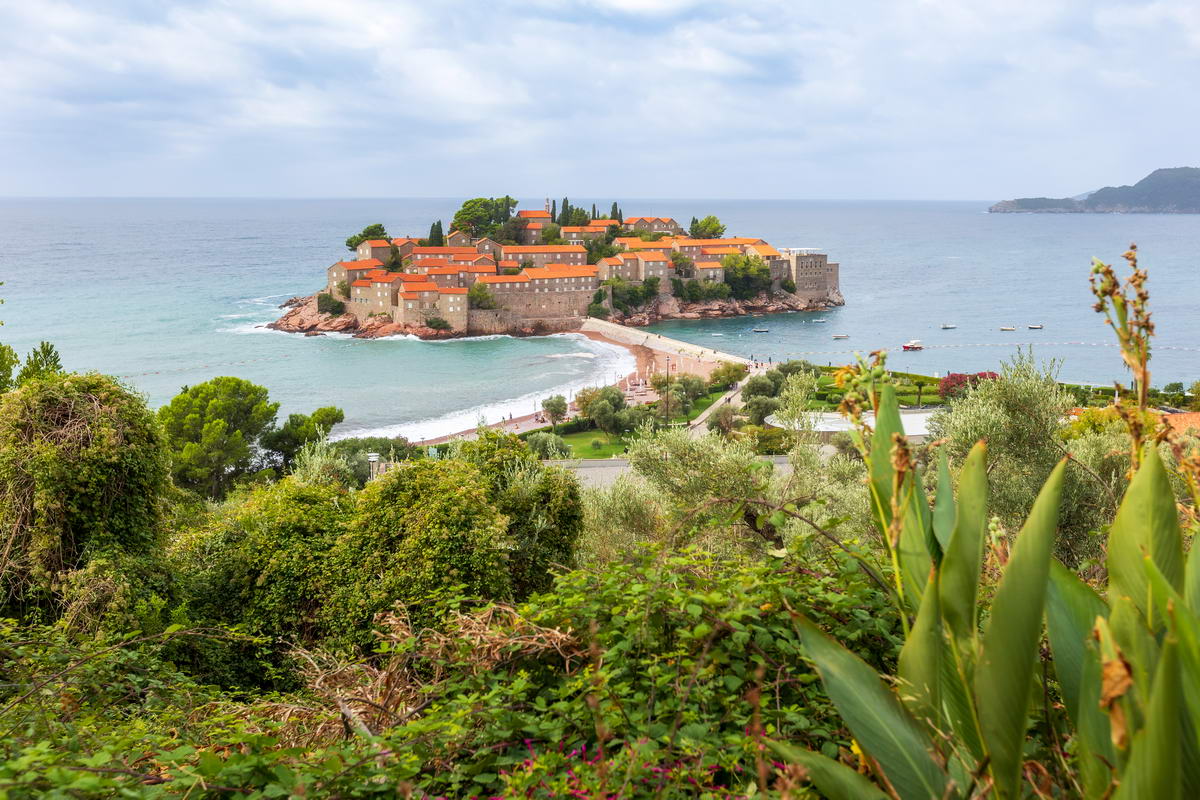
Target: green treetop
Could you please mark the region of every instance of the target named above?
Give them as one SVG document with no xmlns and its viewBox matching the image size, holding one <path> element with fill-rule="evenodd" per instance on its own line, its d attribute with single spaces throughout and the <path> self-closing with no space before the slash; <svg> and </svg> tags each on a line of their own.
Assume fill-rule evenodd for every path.
<svg viewBox="0 0 1200 800">
<path fill-rule="evenodd" d="M 492 238 L 497 229 L 509 220 L 518 202 L 508 195 L 501 198 L 489 198 L 479 197 L 467 200 L 454 215 L 451 226 L 452 230 L 459 230 L 474 238 L 488 236 Z"/>
<path fill-rule="evenodd" d="M 345 243 L 348 250 L 354 251 L 360 243 L 369 239 L 391 239 L 382 222 L 366 226 L 360 233 L 350 236 Z"/>
<path fill-rule="evenodd" d="M 698 221 L 694 216 L 689 227 L 689 234 L 692 238 L 705 239 L 714 239 L 723 237 L 725 232 L 726 228 L 715 215 L 709 215 Z"/>
</svg>

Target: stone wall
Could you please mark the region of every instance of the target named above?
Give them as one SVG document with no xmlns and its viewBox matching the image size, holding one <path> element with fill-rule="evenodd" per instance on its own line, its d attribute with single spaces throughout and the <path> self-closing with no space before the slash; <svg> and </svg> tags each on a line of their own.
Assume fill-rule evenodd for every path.
<svg viewBox="0 0 1200 800">
<path fill-rule="evenodd" d="M 471 309 L 467 317 L 467 330 L 469 335 L 515 334 L 525 332 L 554 333 L 578 330 L 583 318 L 576 316 L 549 318 L 527 319 L 507 309 L 493 309 L 489 310 Z"/>
</svg>

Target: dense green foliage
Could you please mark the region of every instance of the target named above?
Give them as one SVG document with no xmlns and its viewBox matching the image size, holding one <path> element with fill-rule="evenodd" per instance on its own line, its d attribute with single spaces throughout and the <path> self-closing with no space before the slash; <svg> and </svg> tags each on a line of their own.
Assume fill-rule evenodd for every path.
<svg viewBox="0 0 1200 800">
<path fill-rule="evenodd" d="M 606 286 L 611 287 L 613 307 L 625 313 L 629 313 L 641 307 L 656 297 L 658 293 L 660 279 L 656 277 L 649 277 L 639 285 L 630 283 L 619 277 L 614 277 L 604 282 Z"/>
<path fill-rule="evenodd" d="M 17 376 L 15 383 L 19 386 L 40 378 L 62 373 L 63 369 L 60 357 L 55 347 L 49 342 L 43 341 L 27 354 L 26 359 Z"/>
<path fill-rule="evenodd" d="M 160 431 L 142 399 L 106 376 L 51 374 L 0 395 L 0 613 L 50 621 L 68 613 L 86 627 L 112 624 L 111 615 L 131 615 L 144 590 L 162 577 L 151 562 L 161 545 L 160 506 L 168 485 L 167 463 Z"/>
<path fill-rule="evenodd" d="M 382 223 L 376 223 L 365 227 L 361 232 L 348 237 L 345 243 L 347 249 L 353 251 L 364 241 L 371 239 L 391 239 Z"/>
<path fill-rule="evenodd" d="M 495 309 L 497 306 L 495 298 L 492 292 L 488 289 L 487 284 L 477 281 L 469 288 L 467 296 L 470 308 L 484 310 L 491 309 Z"/>
<path fill-rule="evenodd" d="M 498 241 L 511 238 L 500 232 L 504 225 L 513 220 L 513 211 L 517 205 L 517 201 L 511 197 L 505 196 L 500 198 L 473 198 L 464 202 L 452 219 L 451 229 L 463 232 L 474 238 L 486 236 Z"/>
<path fill-rule="evenodd" d="M 688 233 L 690 237 L 698 239 L 717 239 L 724 236 L 726 228 L 716 216 L 708 215 L 701 219 L 693 217 L 689 226 Z"/>
<path fill-rule="evenodd" d="M 300 449 L 308 442 L 323 441 L 334 426 L 344 420 L 344 413 L 340 408 L 329 406 L 316 409 L 311 415 L 299 414 L 290 414 L 284 424 L 278 428 L 264 432 L 259 439 L 264 448 L 277 454 L 285 471 L 291 469 L 293 460 Z"/>
<path fill-rule="evenodd" d="M 443 318 L 435 316 L 426 318 L 425 325 L 431 329 L 437 331 L 446 331 L 451 330 L 452 326 L 448 321 Z"/>
<path fill-rule="evenodd" d="M 344 302 L 336 299 L 327 293 L 319 293 L 317 296 L 317 308 L 318 312 L 327 314 L 340 315 L 345 313 L 345 307 Z"/>
<path fill-rule="evenodd" d="M 730 287 L 731 296 L 736 299 L 750 299 L 762 292 L 769 290 L 771 282 L 769 266 L 757 255 L 731 254 L 723 257 L 722 262 L 725 283 Z"/>
</svg>

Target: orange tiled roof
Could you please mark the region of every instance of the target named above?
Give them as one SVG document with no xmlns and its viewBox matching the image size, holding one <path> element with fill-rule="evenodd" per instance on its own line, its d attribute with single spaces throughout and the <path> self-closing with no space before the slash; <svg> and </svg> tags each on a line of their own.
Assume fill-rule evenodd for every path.
<svg viewBox="0 0 1200 800">
<path fill-rule="evenodd" d="M 602 227 L 590 225 L 583 226 L 561 226 L 561 232 L 574 232 L 578 233 L 582 232 L 603 231 Z"/>
<path fill-rule="evenodd" d="M 391 274 L 379 276 L 373 276 L 371 280 L 374 283 L 392 283 L 399 280 L 403 280 L 400 274 L 391 273 Z"/>
<path fill-rule="evenodd" d="M 545 253 L 586 253 L 586 249 L 581 245 L 525 245 L 521 246 L 505 246 L 502 252 L 506 255 L 511 253 L 520 254 Z"/>
<path fill-rule="evenodd" d="M 549 212 L 544 210 L 519 210 L 517 213 L 517 217 L 525 219 L 535 218 L 542 219 L 550 219 L 551 216 Z"/>
<path fill-rule="evenodd" d="M 413 247 L 413 254 L 423 255 L 475 253 L 476 251 L 474 247 L 458 246 L 430 246 L 420 247 Z"/>
<path fill-rule="evenodd" d="M 695 262 L 694 266 L 698 269 L 720 269 L 724 267 L 720 262 L 712 261 L 704 261 L 700 262 Z"/>
<path fill-rule="evenodd" d="M 531 222 L 525 226 L 527 229 L 536 230 L 543 228 L 543 223 L 539 222 Z"/>
<path fill-rule="evenodd" d="M 368 278 L 372 278 L 377 277 L 383 275 L 392 274 L 386 270 L 379 268 L 373 268 L 366 272 L 363 277 Z"/>
<path fill-rule="evenodd" d="M 400 237 L 392 239 L 391 243 L 397 245 L 397 246 L 409 243 L 415 244 L 420 240 L 415 237 Z"/>
<path fill-rule="evenodd" d="M 766 244 L 761 244 L 759 245 L 752 245 L 751 248 L 754 252 L 760 256 L 773 257 L 782 257 L 778 250 Z"/>
<path fill-rule="evenodd" d="M 352 284 L 352 286 L 359 287 L 368 287 L 372 285 L 370 280 L 361 279 L 359 280 L 355 280 Z"/>
<path fill-rule="evenodd" d="M 451 265 L 452 260 L 444 258 L 428 258 L 421 259 L 410 264 L 410 268 L 426 268 L 446 266 Z"/>
<path fill-rule="evenodd" d="M 675 242 L 676 246 L 701 246 L 699 247 L 712 246 L 748 245 L 765 244 L 763 240 L 759 238 L 754 238 L 736 237 L 712 239 L 695 239 L 683 237 L 676 237 Z"/>
<path fill-rule="evenodd" d="M 663 217 L 627 217 L 623 220 L 625 224 L 635 223 L 639 221 L 654 222 L 660 221 L 666 223 L 672 223 L 674 222 L 673 218 Z"/>
<path fill-rule="evenodd" d="M 438 290 L 439 294 L 467 294 L 468 292 L 467 288 L 445 287 L 439 287 Z"/>
<path fill-rule="evenodd" d="M 373 248 L 380 247 L 390 247 L 391 243 L 387 240 L 381 239 L 372 239 L 370 240 L 365 240 L 366 244 Z"/>
<path fill-rule="evenodd" d="M 464 267 L 452 266 L 441 266 L 430 269 L 427 274 L 432 275 L 452 275 L 457 274 L 465 269 Z"/>
<path fill-rule="evenodd" d="M 466 271 L 470 273 L 480 273 L 495 274 L 497 271 L 497 267 L 492 264 L 475 264 L 477 265 L 472 265 L 466 268 Z"/>
<path fill-rule="evenodd" d="M 617 265 L 623 262 L 621 258 L 615 257 L 607 257 L 600 259 L 599 263 L 605 263 L 611 265 Z"/>
<path fill-rule="evenodd" d="M 479 282 L 492 284 L 497 283 L 528 282 L 529 278 L 523 275 L 485 275 L 478 279 Z"/>
<path fill-rule="evenodd" d="M 515 260 L 501 260 L 498 264 L 499 267 L 508 268 L 512 268 L 519 267 L 519 263 Z"/>
<path fill-rule="evenodd" d="M 412 300 L 421 298 L 419 294 L 415 292 L 401 292 L 401 298 Z"/>
<path fill-rule="evenodd" d="M 594 219 L 588 224 L 591 226 L 600 226 L 607 227 L 613 225 L 619 225 L 620 223 L 614 219 Z"/>
<path fill-rule="evenodd" d="M 340 266 L 346 269 L 369 269 L 377 267 L 382 267 L 382 261 L 372 258 L 350 261 L 340 261 L 334 266 Z"/>
<path fill-rule="evenodd" d="M 651 251 L 649 252 L 645 252 L 637 253 L 636 255 L 645 261 L 666 261 L 671 260 L 665 254 L 658 251 Z"/>
</svg>

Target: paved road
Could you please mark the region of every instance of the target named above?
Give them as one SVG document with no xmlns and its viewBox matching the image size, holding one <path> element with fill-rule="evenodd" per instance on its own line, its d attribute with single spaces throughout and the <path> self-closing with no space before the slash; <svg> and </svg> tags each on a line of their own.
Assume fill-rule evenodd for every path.
<svg viewBox="0 0 1200 800">
<path fill-rule="evenodd" d="M 628 460 L 623 458 L 550 461 L 544 463 L 561 466 L 574 471 L 583 486 L 590 488 L 603 488 L 612 485 L 618 477 L 631 470 Z M 790 466 L 787 455 L 763 456 L 762 458 L 773 463 L 776 469 L 787 470 Z"/>
</svg>

